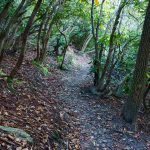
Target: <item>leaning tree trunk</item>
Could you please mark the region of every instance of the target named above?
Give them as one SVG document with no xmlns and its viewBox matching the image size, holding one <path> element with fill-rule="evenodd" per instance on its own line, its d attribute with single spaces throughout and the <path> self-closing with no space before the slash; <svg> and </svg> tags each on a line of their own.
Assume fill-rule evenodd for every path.
<svg viewBox="0 0 150 150">
<path fill-rule="evenodd" d="M 135 122 L 137 117 L 138 111 L 142 102 L 145 85 L 146 77 L 146 73 L 148 65 L 148 63 L 150 55 L 150 41 L 149 43 L 150 37 L 150 0 L 148 6 L 144 23 L 143 30 L 141 38 L 141 40 L 137 57 L 135 68 L 134 72 L 132 85 L 131 88 L 131 92 L 130 96 L 124 106 L 123 111 L 123 117 L 127 122 L 131 122 L 131 123 Z"/>
<path fill-rule="evenodd" d="M 11 72 L 10 74 L 10 78 L 13 79 L 17 72 L 20 68 L 22 64 L 24 57 L 24 56 L 26 49 L 26 45 L 27 39 L 29 32 L 34 20 L 34 18 L 36 15 L 41 5 L 42 1 L 43 0 L 38 0 L 35 7 L 34 8 L 34 9 L 31 15 L 24 31 L 22 34 L 21 39 L 22 37 L 21 41 L 22 39 L 22 46 L 21 50 L 20 55 L 17 62 L 15 66 Z"/>
<path fill-rule="evenodd" d="M 14 0 L 10 0 L 12 1 L 8 1 L 4 7 L 0 14 L 0 25 L 2 21 L 6 16 L 7 16 L 8 12 L 9 9 Z"/>
<path fill-rule="evenodd" d="M 115 20 L 113 26 L 110 36 L 109 45 L 109 50 L 106 61 L 104 67 L 102 74 L 99 80 L 98 90 L 100 91 L 104 91 L 104 90 L 106 86 L 104 83 L 105 77 L 107 73 L 108 72 L 109 72 L 112 55 L 114 48 L 114 38 L 116 30 L 117 30 L 117 26 L 118 26 L 121 13 L 126 4 L 126 0 L 122 0 L 118 9 L 117 12 Z"/>
<path fill-rule="evenodd" d="M 6 24 L 6 28 L 2 31 L 0 33 L 0 56 L 1 54 L 1 53 L 3 49 L 7 38 L 11 28 L 17 20 L 18 16 L 18 15 L 20 11 L 24 5 L 24 4 L 26 1 L 27 0 L 22 0 L 21 2 L 15 11 L 8 24 L 7 26 Z M 2 58 L 2 56 L 0 57 Z M 0 60 L 2 61 L 2 59 Z"/>
</svg>

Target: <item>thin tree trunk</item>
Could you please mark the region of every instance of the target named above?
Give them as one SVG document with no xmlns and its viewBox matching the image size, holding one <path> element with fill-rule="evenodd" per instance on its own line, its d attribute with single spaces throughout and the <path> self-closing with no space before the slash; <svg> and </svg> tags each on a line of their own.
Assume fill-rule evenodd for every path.
<svg viewBox="0 0 150 150">
<path fill-rule="evenodd" d="M 66 55 L 67 49 L 69 45 L 69 41 L 68 43 L 67 38 L 65 34 L 59 30 L 60 32 L 64 37 L 66 44 L 62 53 L 63 59 L 60 65 L 60 69 L 63 69 L 63 67 Z"/>
<path fill-rule="evenodd" d="M 8 12 L 9 9 L 14 0 L 10 0 L 12 1 L 7 2 L 2 11 L 0 14 L 0 25 L 2 21 L 6 16 L 7 16 Z"/>
<path fill-rule="evenodd" d="M 46 55 L 48 44 L 49 39 L 51 32 L 54 21 L 54 19 L 53 19 L 50 24 L 49 27 L 49 28 L 46 35 L 43 45 L 43 48 L 40 54 L 40 60 L 39 58 L 40 62 L 43 62 L 45 57 L 46 57 Z"/>
<path fill-rule="evenodd" d="M 46 18 L 47 12 L 46 12 L 41 22 L 38 33 L 37 44 L 37 55 L 35 59 L 37 61 L 39 61 L 40 57 L 40 50 L 41 52 L 40 43 L 41 35 L 43 26 Z"/>
<path fill-rule="evenodd" d="M 142 35 L 141 36 L 141 40 L 138 53 L 134 72 L 133 76 L 133 80 L 131 88 L 131 92 L 130 96 L 127 100 L 127 101 L 124 106 L 123 111 L 123 117 L 127 122 L 131 122 L 131 123 L 135 122 L 137 117 L 138 111 L 140 107 L 142 102 L 145 85 L 146 77 L 146 73 L 148 65 L 148 63 L 150 56 L 150 41 L 149 43 L 150 35 L 150 0 L 148 6 L 144 23 Z"/>
<path fill-rule="evenodd" d="M 35 59 L 36 61 L 40 61 L 40 56 L 41 52 L 40 43 L 42 31 L 44 24 L 46 24 L 47 25 L 50 18 L 48 17 L 47 21 L 46 18 L 48 14 L 49 10 L 51 7 L 53 1 L 52 0 L 49 4 L 49 6 L 47 7 L 45 12 L 42 18 L 40 26 L 38 32 L 37 45 L 37 55 Z M 45 30 L 47 27 L 46 25 Z M 44 34 L 46 34 L 45 32 Z"/>
<path fill-rule="evenodd" d="M 17 22 L 19 23 L 17 24 L 16 25 L 12 30 L 12 31 L 11 35 L 12 33 L 11 37 L 8 38 L 10 39 L 9 42 L 7 42 L 5 41 L 3 48 L 2 52 L 1 50 L 0 59 L 0 64 L 2 62 L 4 55 L 5 51 L 5 47 L 8 47 L 6 46 L 11 45 L 9 48 L 10 51 L 11 51 L 15 43 L 14 37 L 18 30 L 19 26 L 21 22 Z M 17 44 L 18 44 L 18 43 L 17 42 Z M 10 53 L 11 53 L 12 52 L 10 52 Z M 13 55 L 13 52 L 12 53 Z"/>
<path fill-rule="evenodd" d="M 16 22 L 18 15 L 24 4 L 26 0 L 22 0 L 18 7 L 11 18 L 8 24 L 4 30 L 4 32 L 3 30 L 0 34 L 0 56 L 2 51 L 3 50 L 5 41 L 10 31 L 10 28 L 12 28 L 12 25 Z"/>
<path fill-rule="evenodd" d="M 120 49 L 116 57 L 116 51 L 114 51 L 112 61 L 109 69 L 106 76 L 106 81 L 102 89 L 101 90 L 101 91 L 105 91 L 111 82 L 112 73 L 117 63 L 122 61 L 123 60 L 126 48 L 131 41 L 135 39 L 135 37 L 131 39 L 126 42 L 122 47 L 123 48 L 118 48 Z"/>
<path fill-rule="evenodd" d="M 58 56 L 59 52 L 60 43 L 58 42 L 60 42 L 60 38 L 57 38 L 57 41 L 55 46 L 54 47 L 54 53 L 56 57 Z"/>
<path fill-rule="evenodd" d="M 16 64 L 14 68 L 13 69 L 10 74 L 10 78 L 13 79 L 17 72 L 20 68 L 22 64 L 24 57 L 26 49 L 26 45 L 27 39 L 29 32 L 34 20 L 34 18 L 36 15 L 41 5 L 42 1 L 43 0 L 38 0 L 31 15 L 24 31 L 21 36 L 22 42 L 22 46 L 21 50 L 20 55 Z"/>
<path fill-rule="evenodd" d="M 109 50 L 106 61 L 104 67 L 102 74 L 100 78 L 99 85 L 98 89 L 101 91 L 102 87 L 103 89 L 104 79 L 110 65 L 110 63 L 114 47 L 114 37 L 117 27 L 119 23 L 120 15 L 126 3 L 124 2 L 127 0 L 123 0 L 123 3 L 122 0 L 118 9 L 114 24 L 113 25 L 112 31 L 110 36 L 109 45 Z"/>
<path fill-rule="evenodd" d="M 91 18 L 92 32 L 95 44 L 95 55 L 94 66 L 95 70 L 94 77 L 94 86 L 98 86 L 99 82 L 100 72 L 100 65 L 99 56 L 100 56 L 99 54 L 98 41 L 99 27 L 101 23 L 101 19 L 103 11 L 103 7 L 105 0 L 103 0 L 100 8 L 99 17 L 97 23 L 96 30 L 95 32 L 94 21 L 94 0 L 92 0 L 91 14 Z"/>
<path fill-rule="evenodd" d="M 63 69 L 63 67 L 65 59 L 68 46 L 67 44 L 64 48 L 64 51 L 62 55 L 63 55 L 63 59 L 60 65 L 60 69 Z"/>
<path fill-rule="evenodd" d="M 60 7 L 64 2 L 66 0 L 59 0 L 57 1 L 56 1 L 51 12 L 50 13 L 48 18 L 45 24 L 45 26 L 44 30 L 45 32 L 44 31 L 42 46 L 43 44 L 42 50 L 40 54 L 40 62 L 43 62 L 45 57 L 46 57 L 46 55 L 48 44 L 49 38 L 51 33 L 52 27 L 54 23 L 55 16 L 58 11 Z M 51 20 L 50 24 L 49 24 L 49 20 Z M 47 26 L 48 27 L 48 31 L 47 28 Z M 48 26 L 49 25 L 49 28 Z"/>
</svg>

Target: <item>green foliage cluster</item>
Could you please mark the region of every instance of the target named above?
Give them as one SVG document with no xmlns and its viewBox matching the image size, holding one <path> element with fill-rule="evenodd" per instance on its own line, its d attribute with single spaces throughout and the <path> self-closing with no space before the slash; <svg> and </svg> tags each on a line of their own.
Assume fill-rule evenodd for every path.
<svg viewBox="0 0 150 150">
<path fill-rule="evenodd" d="M 45 76 L 47 76 L 51 73 L 49 71 L 48 66 L 44 66 L 44 65 L 36 61 L 32 61 L 32 64 Z"/>
</svg>

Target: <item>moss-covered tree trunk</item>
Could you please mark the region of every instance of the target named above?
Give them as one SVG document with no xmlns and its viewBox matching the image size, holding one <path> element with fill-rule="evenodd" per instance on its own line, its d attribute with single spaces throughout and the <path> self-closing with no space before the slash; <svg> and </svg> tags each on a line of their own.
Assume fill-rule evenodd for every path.
<svg viewBox="0 0 150 150">
<path fill-rule="evenodd" d="M 137 57 L 136 64 L 134 72 L 132 85 L 131 88 L 131 92 L 130 96 L 124 106 L 123 111 L 123 117 L 127 122 L 131 122 L 132 123 L 136 121 L 137 116 L 139 108 L 142 102 L 144 89 L 145 85 L 145 81 L 146 73 L 148 65 L 148 63 L 150 55 L 150 0 L 149 1 L 149 2 L 147 10 L 144 24 L 143 28 L 142 37 L 141 35 L 141 40 Z"/>
</svg>

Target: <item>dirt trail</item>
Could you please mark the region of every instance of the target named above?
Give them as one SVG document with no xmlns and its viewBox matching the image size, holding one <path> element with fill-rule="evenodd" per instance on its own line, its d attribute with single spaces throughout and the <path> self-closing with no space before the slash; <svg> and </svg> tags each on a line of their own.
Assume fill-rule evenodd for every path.
<svg viewBox="0 0 150 150">
<path fill-rule="evenodd" d="M 33 138 L 35 142 L 32 149 L 39 150 L 46 149 L 46 147 L 58 147 L 55 149 L 76 150 L 129 150 L 150 150 L 150 121 L 150 114 L 146 119 L 145 115 L 141 114 L 138 121 L 138 128 L 137 132 L 133 132 L 132 127 L 121 120 L 120 114 L 123 102 L 124 101 L 115 98 L 101 99 L 97 96 L 90 93 L 89 88 L 92 84 L 92 76 L 89 74 L 90 66 L 89 62 L 92 61 L 85 55 L 77 54 L 72 51 L 71 50 L 67 60 L 74 62 L 70 67 L 70 71 L 60 71 L 57 67 L 58 65 L 54 58 L 48 57 L 47 60 L 47 67 L 51 61 L 51 65 L 49 68 L 50 73 L 49 76 L 44 76 L 42 72 L 30 63 L 34 55 L 32 52 L 27 54 L 26 60 L 18 74 L 17 79 L 13 86 L 16 91 L 10 92 L 6 83 L 2 78 L 0 85 L 1 92 L 0 93 L 0 106 L 2 106 L 0 112 L 0 124 L 4 126 L 9 126 L 22 129 L 30 134 Z M 14 58 L 9 57 L 3 63 L 4 72 L 8 72 L 12 69 L 13 63 L 15 65 Z M 55 132 L 62 136 L 60 137 L 54 138 Z M 9 134 L 3 137 L 9 140 Z M 0 150 L 4 148 L 1 147 L 1 139 L 0 142 Z M 9 142 L 6 141 L 5 148 Z M 45 142 L 45 132 L 47 141 Z M 14 146 L 13 147 L 18 147 L 18 144 Z M 14 138 L 13 142 L 16 143 Z M 9 65 L 5 67 L 7 63 Z M 26 146 L 32 146 L 27 144 Z"/>
<path fill-rule="evenodd" d="M 134 133 L 122 120 L 120 116 L 121 107 L 121 103 L 114 99 L 108 99 L 102 100 L 96 96 L 93 95 L 85 90 L 84 89 L 92 83 L 92 79 L 89 74 L 90 64 L 89 66 L 90 59 L 86 56 L 80 55 L 76 57 L 76 62 L 72 70 L 64 74 L 64 76 L 61 80 L 63 86 L 63 90 L 61 90 L 58 95 L 58 99 L 64 102 L 72 111 L 76 113 L 79 121 L 80 122 L 81 134 L 80 138 L 81 142 L 81 150 L 119 150 L 123 149 L 134 150 L 147 150 L 149 149 L 147 145 L 149 145 L 150 137 L 141 131 Z"/>
</svg>

